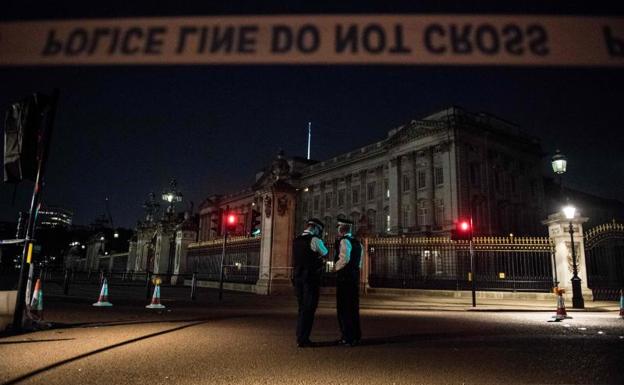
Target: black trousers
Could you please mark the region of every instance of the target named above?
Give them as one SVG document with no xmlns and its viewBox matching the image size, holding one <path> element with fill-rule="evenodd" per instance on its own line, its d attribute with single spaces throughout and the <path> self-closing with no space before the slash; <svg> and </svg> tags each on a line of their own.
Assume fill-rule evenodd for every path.
<svg viewBox="0 0 624 385">
<path fill-rule="evenodd" d="M 295 290 L 298 302 L 298 313 L 296 334 L 298 343 L 304 343 L 309 341 L 315 314 L 318 305 L 320 289 L 320 282 L 304 280 L 299 280 L 295 279 Z"/>
<path fill-rule="evenodd" d="M 338 321 L 341 333 L 341 338 L 347 342 L 350 343 L 361 339 L 360 319 L 359 310 L 359 280 L 349 279 L 338 279 L 336 286 L 336 296 Z"/>
</svg>

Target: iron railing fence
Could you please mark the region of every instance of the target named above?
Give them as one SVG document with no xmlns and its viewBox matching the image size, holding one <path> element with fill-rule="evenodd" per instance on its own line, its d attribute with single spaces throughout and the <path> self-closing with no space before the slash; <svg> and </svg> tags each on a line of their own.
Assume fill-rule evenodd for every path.
<svg viewBox="0 0 624 385">
<path fill-rule="evenodd" d="M 260 268 L 260 238 L 256 237 L 252 238 L 248 237 L 234 237 L 228 240 L 226 247 L 226 253 L 224 263 L 224 282 L 255 284 L 259 278 Z M 199 280 L 220 281 L 221 264 L 221 260 L 223 249 L 223 244 L 222 239 L 194 244 L 189 247 L 187 259 L 188 269 L 195 271 Z"/>
<path fill-rule="evenodd" d="M 594 300 L 618 300 L 620 295 L 620 290 L 624 288 L 624 225 L 615 222 L 600 225 L 590 230 L 585 233 L 585 254 L 587 271 L 588 287 L 592 290 L 593 294 Z"/>
<path fill-rule="evenodd" d="M 468 241 L 456 241 L 440 237 L 381 237 L 368 239 L 368 249 L 370 261 L 369 276 L 369 284 L 373 287 L 432 289 L 448 290 L 467 290 L 471 288 L 470 265 L 470 249 Z M 474 239 L 475 283 L 478 290 L 528 291 L 547 292 L 551 290 L 554 284 L 553 271 L 553 245 L 547 237 L 482 237 Z"/>
</svg>

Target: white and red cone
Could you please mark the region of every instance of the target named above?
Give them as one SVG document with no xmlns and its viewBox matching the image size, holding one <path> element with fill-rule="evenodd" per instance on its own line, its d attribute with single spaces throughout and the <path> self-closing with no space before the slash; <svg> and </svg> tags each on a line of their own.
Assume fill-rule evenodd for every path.
<svg viewBox="0 0 624 385">
<path fill-rule="evenodd" d="M 556 315 L 551 318 L 553 318 L 557 321 L 559 321 L 572 318 L 573 317 L 568 316 L 566 311 L 564 298 L 562 293 L 566 293 L 564 289 L 555 288 L 555 292 L 557 295 L 557 306 Z"/>
<path fill-rule="evenodd" d="M 166 307 L 160 303 L 160 285 L 156 283 L 154 290 L 151 302 L 150 304 L 146 306 L 146 308 L 153 309 L 163 309 Z"/>
<path fill-rule="evenodd" d="M 108 301 L 108 287 L 107 280 L 108 279 L 104 278 L 100 294 L 97 302 L 93 304 L 93 306 L 100 307 L 110 307 L 114 305 Z"/>
<path fill-rule="evenodd" d="M 40 318 L 43 318 L 43 292 L 41 286 L 41 280 L 37 279 L 33 293 L 32 299 L 30 305 L 30 312 L 31 314 Z"/>
</svg>

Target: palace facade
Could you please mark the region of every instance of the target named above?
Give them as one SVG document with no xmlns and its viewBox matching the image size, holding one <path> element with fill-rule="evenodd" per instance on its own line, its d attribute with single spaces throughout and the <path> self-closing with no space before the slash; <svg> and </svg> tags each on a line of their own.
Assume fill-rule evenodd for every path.
<svg viewBox="0 0 624 385">
<path fill-rule="evenodd" d="M 476 235 L 535 235 L 545 232 L 540 220 L 545 217 L 543 180 L 541 172 L 542 152 L 539 140 L 525 133 L 516 125 L 489 114 L 469 112 L 457 107 L 451 107 L 390 130 L 385 139 L 323 161 L 314 161 L 296 157 L 287 158 L 280 154 L 268 171 L 258 173 L 255 185 L 239 193 L 211 196 L 199 206 L 199 242 L 221 237 L 223 230 L 223 210 L 227 209 L 239 215 L 238 236 L 251 234 L 264 205 L 257 192 L 280 166 L 286 176 L 285 180 L 296 189 L 296 231 L 300 230 L 305 218 L 318 217 L 326 223 L 327 237 L 334 235 L 336 217 L 348 217 L 369 234 L 447 235 L 458 219 L 472 217 Z"/>
</svg>

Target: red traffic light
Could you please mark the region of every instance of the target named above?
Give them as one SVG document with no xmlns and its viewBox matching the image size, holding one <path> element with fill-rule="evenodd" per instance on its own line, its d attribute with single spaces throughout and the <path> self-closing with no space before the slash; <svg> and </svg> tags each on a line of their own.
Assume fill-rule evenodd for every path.
<svg viewBox="0 0 624 385">
<path fill-rule="evenodd" d="M 472 225 L 470 220 L 465 219 L 461 219 L 456 222 L 455 229 L 451 230 L 451 239 L 456 240 L 468 240 L 472 239 L 473 234 L 472 233 Z"/>
<path fill-rule="evenodd" d="M 231 226 L 236 226 L 237 222 L 237 218 L 236 215 L 232 214 L 228 214 L 227 217 L 226 222 L 228 226 L 233 227 Z"/>
</svg>

